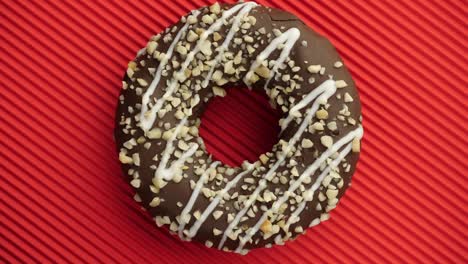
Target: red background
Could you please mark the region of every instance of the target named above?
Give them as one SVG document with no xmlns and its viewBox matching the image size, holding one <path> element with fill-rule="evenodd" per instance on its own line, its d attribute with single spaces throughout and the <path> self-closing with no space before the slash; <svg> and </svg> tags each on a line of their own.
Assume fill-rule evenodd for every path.
<svg viewBox="0 0 468 264">
<path fill-rule="evenodd" d="M 441 1 L 258 1 L 263 4 L 291 11 L 333 42 L 351 71 L 359 89 L 363 107 L 365 133 L 361 158 L 352 186 L 331 219 L 286 246 L 258 250 L 244 256 L 210 250 L 196 244 L 180 242 L 156 226 L 133 200 L 133 192 L 122 179 L 112 137 L 114 114 L 122 75 L 128 62 L 151 36 L 177 20 L 184 13 L 214 1 L 95 1 L 26 1 L 0 0 L 0 114 L 0 262 L 177 263 L 181 262 L 202 263 L 304 263 L 358 263 L 468 263 L 467 192 L 467 66 L 467 3 L 461 0 Z M 248 151 L 239 150 L 243 145 L 230 146 L 222 140 L 228 133 L 205 135 L 209 146 L 235 161 L 244 157 L 234 157 L 236 151 L 248 158 Z M 251 99 L 246 92 L 239 95 L 242 101 Z M 223 118 L 215 115 L 212 124 Z"/>
</svg>

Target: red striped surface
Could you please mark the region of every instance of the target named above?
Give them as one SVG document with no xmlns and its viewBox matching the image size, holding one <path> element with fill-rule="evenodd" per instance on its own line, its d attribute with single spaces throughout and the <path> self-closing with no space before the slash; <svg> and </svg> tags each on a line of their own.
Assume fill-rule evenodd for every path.
<svg viewBox="0 0 468 264">
<path fill-rule="evenodd" d="M 114 114 L 122 75 L 127 63 L 151 36 L 177 20 L 182 15 L 211 1 L 94 1 L 25 1 L 1 0 L 0 5 L 0 101 L 0 262 L 23 263 L 35 262 L 142 263 L 241 263 L 250 262 L 273 263 L 372 263 L 468 263 L 467 190 L 467 71 L 467 3 L 461 0 L 437 1 L 258 1 L 263 4 L 291 11 L 334 43 L 351 71 L 359 88 L 362 100 L 365 131 L 361 159 L 351 188 L 329 221 L 311 230 L 304 236 L 286 246 L 254 251 L 246 256 L 223 253 L 195 244 L 181 242 L 156 227 L 150 218 L 132 199 L 133 192 L 122 179 L 112 137 Z M 264 148 L 268 140 L 243 144 L 230 144 L 221 128 L 218 133 L 206 133 L 205 138 L 213 153 L 229 163 L 251 157 L 257 148 Z M 205 125 L 214 132 L 221 117 L 214 115 Z M 239 93 L 238 101 L 247 101 L 253 98 Z M 234 134 L 242 139 L 249 137 L 238 130 Z M 236 123 L 230 123 L 225 130 L 236 130 Z M 232 121 L 244 113 L 234 112 Z M 270 118 L 267 111 L 256 114 Z"/>
</svg>

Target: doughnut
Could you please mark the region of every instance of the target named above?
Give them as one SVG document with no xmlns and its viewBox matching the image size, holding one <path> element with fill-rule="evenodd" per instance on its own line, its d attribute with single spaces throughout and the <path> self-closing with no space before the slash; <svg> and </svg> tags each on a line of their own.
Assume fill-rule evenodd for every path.
<svg viewBox="0 0 468 264">
<path fill-rule="evenodd" d="M 350 74 L 331 43 L 308 27 L 293 14 L 251 2 L 241 2 L 236 4 L 215 4 L 190 12 L 178 22 L 151 38 L 147 44 L 128 65 L 123 81 L 116 113 L 115 136 L 118 155 L 124 173 L 136 191 L 135 198 L 154 219 L 158 226 L 162 226 L 185 241 L 195 241 L 217 249 L 245 254 L 251 249 L 279 245 L 304 233 L 306 229 L 329 219 L 329 212 L 334 209 L 348 187 L 359 157 L 363 133 L 359 95 Z M 232 167 L 215 160 L 206 150 L 203 140 L 199 135 L 200 117 L 212 97 L 225 95 L 228 88 L 243 86 L 253 90 L 264 91 L 271 103 L 281 114 L 279 125 L 281 129 L 277 143 L 268 152 L 261 154 L 255 162 L 244 161 L 240 167 Z"/>
</svg>

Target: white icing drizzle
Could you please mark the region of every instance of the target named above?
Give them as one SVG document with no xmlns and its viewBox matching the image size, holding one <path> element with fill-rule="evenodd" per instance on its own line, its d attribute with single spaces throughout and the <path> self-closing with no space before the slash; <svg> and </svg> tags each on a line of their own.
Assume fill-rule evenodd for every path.
<svg viewBox="0 0 468 264">
<path fill-rule="evenodd" d="M 249 164 L 247 170 L 244 171 L 238 174 L 234 179 L 227 183 L 225 187 L 220 191 L 218 193 L 216 196 L 207 207 L 203 213 L 202 213 L 200 218 L 196 221 L 190 229 L 188 235 L 189 239 L 190 238 L 194 237 L 197 233 L 202 224 L 203 224 L 219 203 L 223 197 L 232 187 L 236 186 L 239 180 L 240 180 L 247 174 L 253 170 L 254 166 L 253 164 Z"/>
<path fill-rule="evenodd" d="M 162 59 L 159 65 L 155 74 L 155 77 L 148 88 L 144 94 L 142 98 L 142 108 L 140 114 L 140 125 L 142 129 L 146 132 L 150 129 L 154 121 L 152 122 L 147 122 L 145 115 L 148 109 L 148 105 L 150 97 L 154 92 L 161 78 L 161 74 L 163 69 L 164 69 L 172 55 L 176 45 L 179 41 L 183 33 L 188 29 L 189 23 L 187 22 L 179 31 L 172 42 L 167 51 L 165 56 Z M 200 13 L 197 9 L 192 12 L 193 15 L 198 16 Z M 139 56 L 142 50 L 140 50 L 137 56 Z"/>
<path fill-rule="evenodd" d="M 140 121 L 141 123 L 141 127 L 146 131 L 150 129 L 154 123 L 156 119 L 156 114 L 161 108 L 166 99 L 174 93 L 178 83 L 178 81 L 184 79 L 184 75 L 185 71 L 194 58 L 196 54 L 200 51 L 201 47 L 205 42 L 210 35 L 217 31 L 223 26 L 223 22 L 228 18 L 245 6 L 254 5 L 248 2 L 236 5 L 229 9 L 224 11 L 220 19 L 216 20 L 207 30 L 202 33 L 195 47 L 188 53 L 185 61 L 181 65 L 181 69 L 173 75 L 173 77 L 170 82 L 170 84 L 163 96 L 157 100 L 156 104 L 148 112 L 144 106 L 148 104 L 143 101 Z M 149 96 L 153 94 L 157 83 L 152 88 L 153 89 L 148 89 L 145 95 L 148 94 L 148 99 L 149 101 Z M 170 45 L 174 44 L 175 47 L 175 41 Z M 156 76 L 160 76 L 160 74 Z M 159 83 L 159 77 L 158 80 Z"/>
<path fill-rule="evenodd" d="M 239 12 L 234 19 L 234 20 L 230 29 L 222 45 L 218 48 L 219 52 L 215 59 L 215 63 L 212 66 L 208 74 L 202 84 L 203 88 L 207 86 L 209 81 L 210 81 L 217 64 L 219 64 L 220 60 L 221 60 L 224 53 L 228 48 L 230 43 L 232 40 L 235 34 L 238 30 L 241 22 L 241 19 L 250 12 L 250 10 L 257 6 L 257 4 L 253 2 L 249 2 L 245 4 L 245 5 Z"/>
<path fill-rule="evenodd" d="M 274 39 L 272 41 L 256 58 L 255 62 L 251 66 L 248 73 L 244 76 L 244 82 L 247 83 L 256 68 L 260 66 L 263 61 L 269 57 L 271 53 L 277 49 L 279 45 L 284 44 L 284 48 L 283 48 L 281 53 L 272 70 L 273 74 L 270 73 L 270 75 L 264 87 L 265 88 L 267 87 L 270 81 L 275 75 L 277 72 L 278 68 L 282 65 L 289 55 L 292 48 L 300 36 L 300 30 L 296 28 L 291 28 L 286 31 Z"/>
<path fill-rule="evenodd" d="M 179 133 L 181 128 L 186 124 L 187 118 L 184 118 L 176 127 L 173 133 L 168 141 L 167 141 L 165 149 L 162 155 L 162 158 L 157 169 L 155 173 L 155 177 L 159 179 L 171 180 L 178 171 L 181 166 L 185 163 L 185 161 L 195 153 L 199 146 L 198 144 L 194 144 L 186 151 L 182 154 L 180 158 L 174 161 L 168 169 L 167 164 L 169 160 L 171 153 L 174 151 L 175 147 L 173 146 L 177 136 Z"/>
<path fill-rule="evenodd" d="M 240 222 L 241 218 L 245 215 L 250 206 L 254 203 L 257 197 L 262 190 L 266 188 L 266 181 L 270 181 L 274 177 L 274 173 L 278 168 L 282 162 L 286 159 L 287 155 L 291 150 L 295 144 L 301 137 L 303 133 L 307 128 L 309 124 L 319 107 L 321 103 L 325 101 L 329 98 L 336 92 L 336 87 L 333 81 L 330 82 L 334 85 L 329 85 L 330 81 L 329 79 L 316 88 L 321 90 L 322 94 L 316 93 L 317 98 L 314 102 L 308 113 L 294 135 L 289 141 L 287 147 L 283 151 L 280 157 L 270 169 L 266 174 L 263 179 L 259 181 L 259 185 L 258 186 L 253 193 L 245 203 L 243 209 L 236 215 L 234 219 L 229 225 L 225 231 L 218 247 L 220 249 L 222 248 L 228 235 L 236 225 Z"/>
<path fill-rule="evenodd" d="M 282 34 L 281 36 L 282 36 L 286 35 L 287 39 L 284 47 L 282 51 L 278 60 L 277 59 L 272 70 L 273 74 L 269 77 L 264 86 L 265 90 L 268 86 L 271 80 L 275 76 L 277 72 L 279 67 L 283 64 L 288 57 L 291 50 L 293 46 L 299 38 L 300 36 L 300 31 L 296 28 L 292 28 Z"/>
<path fill-rule="evenodd" d="M 300 110 L 305 107 L 312 101 L 321 93 L 333 86 L 335 86 L 335 81 L 331 80 L 327 80 L 324 82 L 319 86 L 313 90 L 306 96 L 289 110 L 288 116 L 281 122 L 281 131 L 285 131 L 284 130 L 294 118 L 295 114 L 296 113 Z M 323 101 L 322 104 L 326 104 L 326 101 Z"/>
<path fill-rule="evenodd" d="M 263 214 L 259 221 L 251 228 L 247 231 L 245 236 L 240 239 L 239 245 L 235 252 L 240 252 L 243 247 L 260 228 L 263 222 L 267 219 L 270 214 L 278 211 L 282 204 L 286 202 L 291 194 L 298 188 L 299 188 L 303 180 L 307 177 L 313 175 L 323 162 L 324 162 L 333 154 L 338 151 L 341 147 L 350 142 L 355 138 L 361 138 L 363 133 L 362 127 L 358 127 L 358 128 L 350 132 L 334 144 L 328 149 L 311 165 L 301 174 L 297 181 L 292 184 L 284 194 L 284 195 L 274 202 L 271 208 Z M 312 186 L 311 189 L 315 191 L 320 185 L 323 178 L 326 174 L 322 173 L 322 180 L 319 176 Z M 349 144 L 347 148 L 342 152 L 346 154 L 346 150 L 351 150 L 351 144 Z M 332 164 L 328 165 L 327 168 L 333 167 L 333 161 Z M 338 158 L 338 163 L 342 160 L 344 156 L 342 158 Z"/>
<path fill-rule="evenodd" d="M 189 200 L 186 205 L 182 211 L 180 215 L 180 224 L 178 230 L 178 234 L 181 239 L 183 239 L 183 231 L 186 224 L 185 219 L 185 218 L 190 212 L 199 195 L 200 192 L 203 187 L 204 183 L 207 179 L 212 170 L 216 169 L 216 167 L 221 163 L 218 161 L 212 163 L 208 169 L 201 175 L 199 180 L 198 180 Z"/>
</svg>

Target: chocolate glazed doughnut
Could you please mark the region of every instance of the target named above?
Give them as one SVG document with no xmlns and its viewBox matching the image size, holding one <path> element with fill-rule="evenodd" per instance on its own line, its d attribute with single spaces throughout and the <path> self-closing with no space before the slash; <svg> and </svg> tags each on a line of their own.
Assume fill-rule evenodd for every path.
<svg viewBox="0 0 468 264">
<path fill-rule="evenodd" d="M 330 210 L 334 209 L 348 186 L 357 162 L 363 133 L 359 97 L 353 81 L 334 48 L 327 40 L 310 29 L 294 15 L 279 10 L 258 5 L 252 2 L 231 5 L 214 5 L 193 11 L 163 32 L 151 38 L 147 45 L 128 66 L 117 108 L 115 136 L 120 159 L 124 172 L 137 193 L 136 197 L 154 218 L 158 226 L 165 225 L 182 239 L 203 242 L 206 246 L 246 254 L 249 249 L 280 244 L 301 234 L 308 228 L 328 219 Z M 233 168 L 212 159 L 198 133 L 201 114 L 212 96 L 224 96 L 226 87 L 247 86 L 252 89 L 264 90 L 275 107 L 283 112 L 280 122 L 281 130 L 279 141 L 269 152 L 262 154 L 255 163 L 244 162 L 241 167 Z"/>
</svg>

